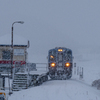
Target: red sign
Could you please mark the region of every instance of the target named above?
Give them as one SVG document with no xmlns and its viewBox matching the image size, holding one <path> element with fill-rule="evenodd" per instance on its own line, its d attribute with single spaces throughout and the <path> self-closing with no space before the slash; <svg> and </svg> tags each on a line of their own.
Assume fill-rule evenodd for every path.
<svg viewBox="0 0 100 100">
<path fill-rule="evenodd" d="M 11 61 L 2 60 L 1 59 L 0 64 L 11 64 Z M 15 64 L 15 62 L 21 62 L 21 66 L 22 65 L 27 63 L 24 61 L 13 61 L 13 64 Z"/>
</svg>

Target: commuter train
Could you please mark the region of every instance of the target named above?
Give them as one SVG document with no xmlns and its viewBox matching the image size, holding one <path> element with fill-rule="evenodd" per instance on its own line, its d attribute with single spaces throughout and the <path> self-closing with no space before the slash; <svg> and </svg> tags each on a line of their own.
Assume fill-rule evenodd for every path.
<svg viewBox="0 0 100 100">
<path fill-rule="evenodd" d="M 25 73 L 27 72 L 20 74 L 22 73 L 13 74 L 15 75 L 14 78 L 15 76 L 13 83 L 13 91 L 17 91 L 21 89 L 30 87 L 31 86 L 36 86 L 40 85 L 44 82 L 48 81 L 49 76 L 50 78 L 50 80 L 63 80 L 70 79 L 72 76 L 72 71 L 73 61 L 72 50 L 71 50 L 67 48 L 61 47 L 57 47 L 53 49 L 50 49 L 48 52 L 48 71 L 41 73 L 39 73 L 41 72 L 37 70 L 28 72 L 28 74 Z M 28 80 L 24 82 L 22 79 L 23 78 L 24 80 Z M 28 69 L 31 65 L 29 63 Z M 29 80 L 26 79 L 28 78 Z M 41 67 L 40 69 L 42 69 Z M 24 87 L 23 85 L 24 83 Z"/>
<path fill-rule="evenodd" d="M 57 47 L 53 49 L 51 49 L 49 50 L 48 55 L 48 63 L 49 75 L 51 79 L 70 79 L 72 76 L 72 71 L 73 61 L 72 50 L 69 49 L 64 47 Z"/>
</svg>

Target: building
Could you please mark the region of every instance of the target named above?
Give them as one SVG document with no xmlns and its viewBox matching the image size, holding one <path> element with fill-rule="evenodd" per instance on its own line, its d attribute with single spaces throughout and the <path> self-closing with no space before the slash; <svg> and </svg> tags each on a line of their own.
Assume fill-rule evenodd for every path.
<svg viewBox="0 0 100 100">
<path fill-rule="evenodd" d="M 29 41 L 26 39 L 22 37 L 18 36 L 14 34 L 13 41 L 13 68 L 15 66 L 16 62 L 20 62 L 20 66 L 22 67 L 26 65 L 28 55 L 27 48 L 29 48 Z M 7 35 L 1 36 L 0 39 L 0 72 L 4 73 L 9 72 L 11 72 L 11 35 L 9 34 Z"/>
</svg>

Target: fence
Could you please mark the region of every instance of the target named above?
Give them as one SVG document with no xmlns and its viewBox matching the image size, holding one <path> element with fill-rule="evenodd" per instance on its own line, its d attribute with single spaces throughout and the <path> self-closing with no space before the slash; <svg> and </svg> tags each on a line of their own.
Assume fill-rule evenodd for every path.
<svg viewBox="0 0 100 100">
<path fill-rule="evenodd" d="M 79 79 L 83 79 L 83 67 L 76 66 L 76 63 L 74 63 L 74 75 L 80 76 L 79 77 Z"/>
</svg>

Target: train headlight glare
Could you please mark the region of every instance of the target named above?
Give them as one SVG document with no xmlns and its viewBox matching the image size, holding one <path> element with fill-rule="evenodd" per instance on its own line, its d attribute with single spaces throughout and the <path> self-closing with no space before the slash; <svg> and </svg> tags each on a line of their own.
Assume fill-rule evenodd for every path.
<svg viewBox="0 0 100 100">
<path fill-rule="evenodd" d="M 70 63 L 66 63 L 65 66 L 68 67 L 70 66 Z"/>
<path fill-rule="evenodd" d="M 58 49 L 59 53 L 60 52 L 64 51 L 62 49 Z"/>
<path fill-rule="evenodd" d="M 55 63 L 51 63 L 51 67 L 55 67 L 56 64 Z"/>
<path fill-rule="evenodd" d="M 50 58 L 54 58 L 55 57 L 51 55 Z"/>
</svg>

